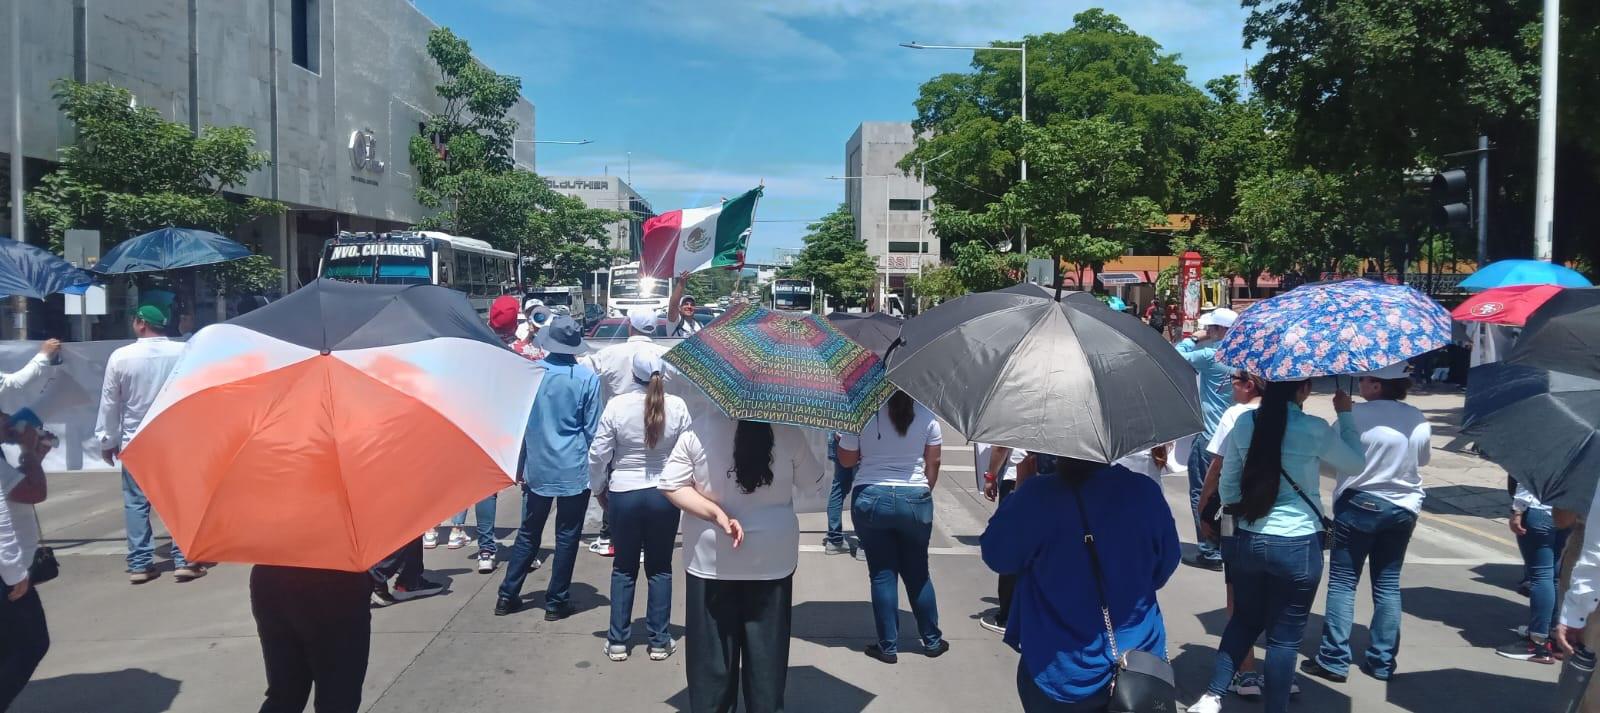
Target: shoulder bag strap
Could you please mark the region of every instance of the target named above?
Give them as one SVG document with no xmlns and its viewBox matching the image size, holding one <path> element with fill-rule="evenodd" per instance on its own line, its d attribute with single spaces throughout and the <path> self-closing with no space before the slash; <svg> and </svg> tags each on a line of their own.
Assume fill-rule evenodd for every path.
<svg viewBox="0 0 1600 713">
<path fill-rule="evenodd" d="M 1318 519 L 1326 527 L 1328 520 L 1323 514 L 1320 507 L 1311 499 L 1307 495 L 1284 470 L 1280 470 L 1280 474 L 1306 505 L 1311 509 L 1313 513 Z"/>
<path fill-rule="evenodd" d="M 1110 614 L 1104 587 L 1103 574 L 1094 537 L 1083 502 L 1081 483 L 1073 487 L 1076 502 L 1083 530 L 1083 541 L 1086 547 L 1101 606 L 1102 616 L 1108 640 L 1113 665 L 1120 665 L 1121 659 Z"/>
</svg>

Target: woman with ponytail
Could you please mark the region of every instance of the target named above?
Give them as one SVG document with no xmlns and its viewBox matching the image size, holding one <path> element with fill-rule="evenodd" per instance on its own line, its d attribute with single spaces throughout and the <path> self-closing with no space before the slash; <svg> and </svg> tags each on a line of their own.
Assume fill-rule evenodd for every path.
<svg viewBox="0 0 1600 713">
<path fill-rule="evenodd" d="M 640 351 L 632 357 L 631 376 L 637 389 L 613 396 L 605 406 L 590 453 L 591 486 L 609 515 L 613 545 L 616 549 L 611 580 L 611 615 L 605 654 L 614 662 L 628 659 L 634 597 L 641 554 L 648 583 L 646 614 L 649 658 L 656 661 L 667 660 L 677 649 L 668 629 L 672 597 L 672 553 L 679 523 L 679 511 L 657 487 L 669 454 L 691 421 L 683 399 L 665 393 L 663 363 L 656 353 Z"/>
<path fill-rule="evenodd" d="M 1311 381 L 1268 382 L 1257 409 L 1240 415 L 1226 444 L 1219 488 L 1224 510 L 1235 521 L 1235 535 L 1223 542 L 1234 592 L 1234 611 L 1222 635 L 1213 677 L 1207 693 L 1189 709 L 1190 713 L 1218 713 L 1238 663 L 1262 633 L 1266 633 L 1264 704 L 1265 713 L 1285 713 L 1288 709 L 1299 647 L 1322 573 L 1326 520 L 1320 501 L 1320 466 L 1326 464 L 1342 475 L 1362 472 L 1366 461 L 1360 433 L 1351 412 L 1353 399 L 1341 389 L 1333 396 L 1338 428 L 1301 410 L 1311 391 Z"/>
<path fill-rule="evenodd" d="M 696 412 L 690 427 L 677 439 L 658 486 L 673 504 L 690 516 L 683 521 L 686 626 L 685 663 L 690 713 L 775 713 L 783 710 L 788 667 L 794 572 L 798 561 L 799 523 L 793 507 L 798 493 L 808 500 L 820 499 L 824 483 L 822 464 L 801 432 L 794 427 L 751 421 L 733 421 L 720 413 Z"/>
<path fill-rule="evenodd" d="M 935 592 L 929 574 L 929 549 L 933 515 L 932 490 L 938 482 L 942 444 L 941 428 L 933 413 L 898 389 L 867 423 L 862 434 L 842 434 L 838 444 L 839 465 L 856 469 L 852 501 L 852 521 L 866 555 L 878 643 L 866 647 L 866 655 L 889 665 L 898 662 L 898 584 L 903 581 L 927 656 L 937 657 L 950 649 L 939 627 Z"/>
</svg>

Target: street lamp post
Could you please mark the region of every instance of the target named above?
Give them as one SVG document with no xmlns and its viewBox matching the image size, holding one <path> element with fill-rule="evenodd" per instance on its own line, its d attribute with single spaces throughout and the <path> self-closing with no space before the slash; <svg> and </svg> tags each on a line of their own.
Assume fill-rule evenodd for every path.
<svg viewBox="0 0 1600 713">
<path fill-rule="evenodd" d="M 982 46 L 929 45 L 916 42 L 900 43 L 902 47 L 919 50 L 924 49 L 981 51 L 983 50 L 1020 52 L 1021 59 L 1020 85 L 1019 90 L 1021 98 L 1021 119 L 1027 123 L 1027 44 L 1025 40 L 1019 42 L 1017 47 Z M 1020 251 L 1024 256 L 1028 252 L 1026 226 L 1021 226 Z M 1020 162 L 1020 180 L 1026 181 L 1028 177 L 1027 161 L 1024 157 Z"/>
</svg>

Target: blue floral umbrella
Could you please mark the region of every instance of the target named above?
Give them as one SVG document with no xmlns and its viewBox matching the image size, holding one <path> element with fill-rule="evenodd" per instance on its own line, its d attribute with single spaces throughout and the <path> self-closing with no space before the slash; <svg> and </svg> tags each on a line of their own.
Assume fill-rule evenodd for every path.
<svg viewBox="0 0 1600 713">
<path fill-rule="evenodd" d="M 0 297 L 21 296 L 42 300 L 55 293 L 83 294 L 92 282 L 92 275 L 72 265 L 60 257 L 38 247 L 0 236 Z"/>
<path fill-rule="evenodd" d="M 1382 368 L 1447 345 L 1451 337 L 1451 316 L 1441 305 L 1410 287 L 1381 284 L 1365 280 L 1352 280 L 1305 286 L 1257 303 L 1244 311 L 1218 347 L 1217 357 L 1221 362 L 1274 381 L 1292 381 L 1320 376 L 1347 375 Z"/>
<path fill-rule="evenodd" d="M 120 274 L 154 272 L 201 266 L 226 262 L 250 256 L 252 252 L 243 245 L 217 234 L 197 229 L 167 227 L 129 239 L 112 248 L 92 269 L 100 274 Z"/>
</svg>

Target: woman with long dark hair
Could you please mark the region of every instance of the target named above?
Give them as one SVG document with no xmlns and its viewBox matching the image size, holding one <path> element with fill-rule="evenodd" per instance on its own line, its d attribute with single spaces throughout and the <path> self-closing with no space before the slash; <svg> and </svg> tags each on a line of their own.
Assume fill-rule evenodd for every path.
<svg viewBox="0 0 1600 713">
<path fill-rule="evenodd" d="M 1311 393 L 1311 381 L 1268 382 L 1257 410 L 1240 415 L 1227 442 L 1218 488 L 1225 511 L 1234 521 L 1235 536 L 1225 540 L 1235 607 L 1221 639 L 1214 674 L 1207 693 L 1189 709 L 1190 713 L 1218 713 L 1240 660 L 1264 631 L 1267 637 L 1264 673 L 1264 711 L 1282 713 L 1288 710 L 1297 654 L 1322 572 L 1325 521 L 1320 503 L 1320 465 L 1325 463 L 1341 474 L 1360 473 L 1366 464 L 1359 430 L 1351 414 L 1351 395 L 1339 390 L 1332 399 L 1337 416 L 1336 431 L 1325 420 L 1304 413 L 1301 406 Z"/>
<path fill-rule="evenodd" d="M 933 515 L 932 490 L 938 482 L 942 442 L 941 429 L 933 413 L 898 389 L 867 423 L 861 435 L 841 434 L 838 446 L 839 464 L 856 470 L 852 501 L 852 521 L 866 555 L 871 585 L 871 596 L 878 643 L 866 647 L 866 655 L 890 665 L 898 661 L 898 583 L 903 580 L 918 627 L 925 655 L 936 658 L 950 649 L 939 628 L 935 591 L 930 577 L 928 554 Z"/>
<path fill-rule="evenodd" d="M 751 421 L 733 421 L 719 414 L 697 413 L 688 429 L 678 438 L 657 485 L 674 505 L 692 517 L 683 519 L 684 562 L 686 573 L 686 669 L 690 713 L 728 713 L 736 708 L 742 687 L 743 705 L 738 708 L 747 713 L 773 713 L 782 710 L 787 677 L 794 573 L 798 560 L 799 524 L 793 506 L 797 491 L 805 491 L 810 499 L 820 498 L 823 482 L 821 466 L 798 428 Z"/>
<path fill-rule="evenodd" d="M 1030 477 L 1024 467 L 1013 495 L 1001 503 L 981 537 L 982 559 L 995 572 L 1017 576 L 1004 640 L 1021 653 L 1016 684 L 1023 709 L 1029 713 L 1085 713 L 1105 710 L 1118 654 L 1137 649 L 1165 657 L 1165 627 L 1156 594 L 1179 565 L 1180 549 L 1176 526 L 1159 484 L 1122 466 L 1033 455 L 1040 474 Z M 1095 551 L 1091 553 L 1085 537 L 1092 533 Z"/>
<path fill-rule="evenodd" d="M 641 553 L 648 583 L 646 623 L 649 634 L 648 653 L 651 660 L 662 661 L 677 651 L 669 631 L 672 596 L 672 554 L 681 514 L 657 486 L 667 459 L 682 432 L 690 426 L 689 410 L 681 398 L 665 394 L 664 366 L 658 353 L 639 350 L 631 360 L 631 378 L 642 390 L 617 394 L 609 400 L 603 412 L 589 456 L 592 489 L 609 515 L 614 553 L 611 583 L 611 616 L 605 652 L 611 661 L 625 661 L 629 655 L 633 605 Z"/>
</svg>

